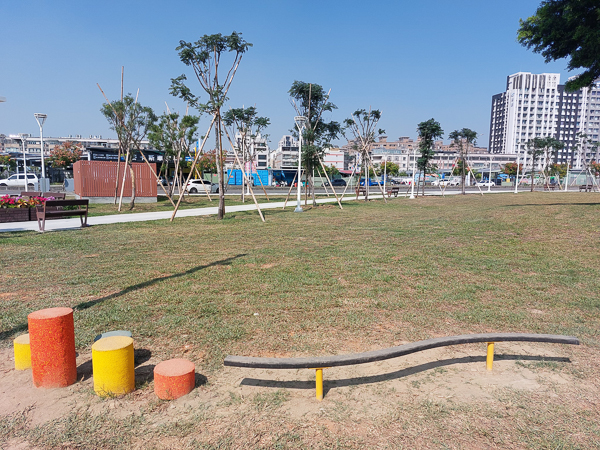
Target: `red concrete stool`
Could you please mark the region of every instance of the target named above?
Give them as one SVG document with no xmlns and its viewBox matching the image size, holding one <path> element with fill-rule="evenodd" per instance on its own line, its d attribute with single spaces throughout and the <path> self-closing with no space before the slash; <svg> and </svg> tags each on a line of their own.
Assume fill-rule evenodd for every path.
<svg viewBox="0 0 600 450">
<path fill-rule="evenodd" d="M 190 361 L 183 359 L 173 359 L 164 361 L 155 366 L 154 371 L 154 387 L 155 393 L 160 399 L 167 400 L 176 399 L 191 392 L 195 386 L 195 365 Z"/>
<path fill-rule="evenodd" d="M 28 323 L 30 343 L 32 372 L 34 385 L 38 387 L 52 388 L 57 387 L 64 387 L 74 383 L 77 378 L 73 309 L 64 307 L 55 307 L 32 312 L 28 316 Z"/>
</svg>

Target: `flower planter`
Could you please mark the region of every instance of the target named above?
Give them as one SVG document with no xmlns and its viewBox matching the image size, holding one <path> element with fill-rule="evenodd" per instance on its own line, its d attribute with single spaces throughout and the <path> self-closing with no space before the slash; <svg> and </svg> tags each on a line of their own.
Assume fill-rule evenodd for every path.
<svg viewBox="0 0 600 450">
<path fill-rule="evenodd" d="M 0 208 L 0 223 L 15 222 L 21 222 L 33 220 L 37 220 L 36 215 L 35 208 Z"/>
</svg>

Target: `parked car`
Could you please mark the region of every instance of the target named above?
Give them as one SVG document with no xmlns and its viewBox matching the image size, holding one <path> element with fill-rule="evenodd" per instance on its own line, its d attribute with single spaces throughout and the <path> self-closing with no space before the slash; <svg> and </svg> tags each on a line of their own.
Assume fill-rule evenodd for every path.
<svg viewBox="0 0 600 450">
<path fill-rule="evenodd" d="M 343 179 L 332 179 L 331 182 L 331 185 L 334 186 L 340 186 L 345 187 L 347 184 L 345 180 Z M 330 185 L 330 183 L 328 181 L 324 181 L 323 184 L 324 187 L 329 187 Z"/>
<path fill-rule="evenodd" d="M 219 185 L 203 179 L 192 179 L 187 183 L 185 187 L 185 191 L 191 194 L 201 193 L 205 193 L 207 190 L 211 193 L 219 193 Z"/>
<path fill-rule="evenodd" d="M 380 182 L 378 182 L 378 180 L 373 178 L 369 178 L 369 186 L 378 186 Z M 362 178 L 360 180 L 360 186 L 364 186 L 365 184 L 365 180 L 366 179 Z"/>
<path fill-rule="evenodd" d="M 485 180 L 486 181 L 480 181 L 476 183 L 476 186 L 481 187 L 495 186 L 495 184 L 493 181 L 489 181 Z"/>
<path fill-rule="evenodd" d="M 0 179 L 0 186 L 25 186 L 25 174 L 15 174 L 5 179 Z M 27 185 L 32 186 L 39 181 L 37 175 L 27 173 Z"/>
<path fill-rule="evenodd" d="M 166 187 L 167 186 L 172 184 L 172 181 L 170 181 L 168 182 L 166 178 L 163 176 L 159 176 L 161 177 L 157 178 L 157 186 L 159 186 L 161 184 Z"/>
</svg>

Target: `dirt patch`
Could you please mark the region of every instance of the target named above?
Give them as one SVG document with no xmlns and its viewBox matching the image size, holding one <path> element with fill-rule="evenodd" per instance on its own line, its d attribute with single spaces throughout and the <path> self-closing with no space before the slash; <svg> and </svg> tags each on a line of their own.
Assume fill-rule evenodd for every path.
<svg viewBox="0 0 600 450">
<path fill-rule="evenodd" d="M 153 394 L 152 369 L 159 361 L 151 358 L 136 368 L 137 391 L 119 398 L 100 399 L 93 392 L 90 354 L 78 356 L 78 382 L 70 387 L 59 389 L 33 388 L 30 371 L 14 371 L 11 349 L 0 350 L 0 375 L 1 415 L 26 414 L 29 427 L 59 422 L 75 412 L 88 418 L 101 417 L 113 424 L 144 418 L 145 435 L 135 447 L 142 448 L 150 442 L 168 449 L 172 435 L 184 438 L 193 435 L 196 440 L 214 445 L 228 441 L 226 436 L 235 436 L 240 445 L 229 448 L 251 448 L 255 446 L 273 446 L 282 439 L 299 440 L 307 446 L 318 436 L 326 442 L 347 441 L 351 448 L 384 442 L 401 431 L 405 443 L 417 444 L 420 434 L 413 435 L 399 425 L 409 419 L 402 414 L 410 411 L 412 428 L 416 430 L 440 415 L 445 420 L 447 411 L 453 411 L 455 426 L 465 428 L 480 410 L 495 411 L 501 403 L 503 409 L 516 407 L 520 398 L 536 398 L 541 405 L 572 403 L 584 392 L 589 402 L 600 398 L 598 384 L 578 376 L 576 361 L 590 357 L 594 352 L 584 347 L 576 349 L 547 345 L 503 343 L 497 345 L 493 372 L 485 369 L 485 344 L 476 344 L 428 350 L 396 359 L 354 366 L 330 368 L 324 371 L 325 400 L 318 402 L 315 398 L 315 374 L 313 370 L 277 370 L 224 367 L 188 395 L 171 402 L 161 402 Z M 22 448 L 25 441 L 11 438 L 6 444 L 11 448 Z M 281 357 L 290 355 L 266 351 L 261 356 Z M 461 442 L 461 432 L 455 431 L 454 442 Z M 465 436 L 466 448 L 482 448 L 478 445 L 470 446 Z M 476 438 L 473 442 L 484 443 L 486 439 Z M 184 348 L 186 356 L 195 352 Z M 597 405 L 591 411 L 598 413 Z"/>
</svg>

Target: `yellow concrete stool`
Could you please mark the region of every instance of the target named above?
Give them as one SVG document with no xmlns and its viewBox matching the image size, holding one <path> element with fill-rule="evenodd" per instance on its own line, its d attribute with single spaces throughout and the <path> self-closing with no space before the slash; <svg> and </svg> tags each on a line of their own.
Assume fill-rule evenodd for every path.
<svg viewBox="0 0 600 450">
<path fill-rule="evenodd" d="M 31 355 L 29 334 L 25 334 L 17 337 L 13 342 L 14 348 L 15 370 L 22 370 L 31 369 Z"/>
<path fill-rule="evenodd" d="M 92 357 L 94 389 L 97 394 L 102 397 L 125 394 L 135 390 L 134 352 L 133 345 L 133 338 L 125 336 L 111 336 L 96 341 L 92 346 Z"/>
</svg>

